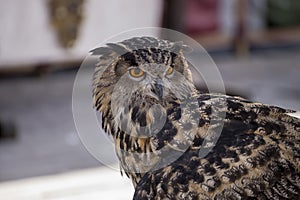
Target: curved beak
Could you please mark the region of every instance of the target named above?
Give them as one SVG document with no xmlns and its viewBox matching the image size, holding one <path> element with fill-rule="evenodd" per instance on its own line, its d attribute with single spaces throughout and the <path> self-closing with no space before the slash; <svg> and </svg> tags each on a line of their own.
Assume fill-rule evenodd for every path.
<svg viewBox="0 0 300 200">
<path fill-rule="evenodd" d="M 163 87 L 163 82 L 160 78 L 158 79 L 157 80 L 154 85 L 155 89 L 154 87 L 154 92 L 158 97 L 160 100 L 162 99 L 163 95 L 163 91 L 164 85 Z"/>
</svg>

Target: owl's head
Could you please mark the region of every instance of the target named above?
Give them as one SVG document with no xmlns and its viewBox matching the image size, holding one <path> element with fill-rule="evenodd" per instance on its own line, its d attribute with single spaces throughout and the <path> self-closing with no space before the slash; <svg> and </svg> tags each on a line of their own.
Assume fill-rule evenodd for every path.
<svg viewBox="0 0 300 200">
<path fill-rule="evenodd" d="M 94 55 L 101 55 L 100 60 L 96 68 L 94 76 L 94 106 L 102 113 L 103 127 L 113 133 L 120 130 L 131 134 L 148 136 L 163 126 L 169 108 L 189 98 L 195 92 L 195 88 L 193 84 L 191 72 L 183 53 L 187 47 L 181 43 L 176 43 L 149 37 L 141 37 L 139 38 L 134 38 L 115 44 L 110 43 L 105 47 L 98 48 L 92 51 Z"/>
</svg>

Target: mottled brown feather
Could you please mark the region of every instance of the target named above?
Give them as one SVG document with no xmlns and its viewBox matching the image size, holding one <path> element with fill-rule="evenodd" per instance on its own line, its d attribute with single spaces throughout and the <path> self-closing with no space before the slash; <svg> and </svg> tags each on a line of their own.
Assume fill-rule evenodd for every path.
<svg viewBox="0 0 300 200">
<path fill-rule="evenodd" d="M 191 74 L 184 56 L 183 52 L 186 47 L 181 43 L 175 43 L 148 37 L 128 39 L 122 42 L 95 49 L 92 54 L 99 55 L 99 62 L 95 69 L 93 94 L 95 107 L 102 115 L 102 126 L 114 139 L 116 147 L 116 153 L 120 161 L 121 171 L 125 172 L 132 181 L 135 188 L 134 199 L 270 199 L 299 199 L 300 193 L 300 120 L 286 114 L 294 111 L 272 106 L 248 101 L 242 98 L 216 94 L 205 94 L 197 92 L 192 82 Z M 176 83 L 177 87 L 161 100 L 150 97 L 142 98 L 143 91 L 137 91 L 130 100 L 128 98 L 129 108 L 122 108 L 123 104 L 118 105 L 123 118 L 134 119 L 129 123 L 125 123 L 123 129 L 119 119 L 113 115 L 111 104 L 114 87 L 130 66 L 134 65 L 139 66 L 147 63 L 158 64 L 164 64 L 172 67 L 186 78 L 186 82 Z M 164 115 L 166 120 L 161 129 L 155 132 L 137 131 L 141 125 L 148 125 Z M 154 117 L 150 108 L 155 104 L 159 104 L 166 110 Z M 130 91 L 130 86 L 124 84 L 119 90 L 120 95 L 125 91 Z M 218 127 L 222 128 L 220 138 L 216 141 Z M 184 96 L 178 98 L 174 96 L 172 92 L 179 93 Z M 197 101 L 183 101 L 186 96 Z M 201 153 L 207 151 L 212 147 L 208 154 L 203 157 Z M 187 104 L 185 108 L 179 107 L 183 103 Z M 214 128 L 208 131 L 212 124 Z M 222 113 L 227 115 L 222 118 Z M 177 159 L 171 160 L 177 155 Z"/>
</svg>

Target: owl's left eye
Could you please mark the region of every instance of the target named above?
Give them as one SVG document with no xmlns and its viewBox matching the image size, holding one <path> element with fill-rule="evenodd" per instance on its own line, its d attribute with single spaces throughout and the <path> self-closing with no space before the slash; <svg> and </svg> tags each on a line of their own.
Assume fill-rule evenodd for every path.
<svg viewBox="0 0 300 200">
<path fill-rule="evenodd" d="M 167 71 L 166 70 L 166 75 L 171 75 L 172 74 L 174 70 L 173 67 L 169 67 Z"/>
<path fill-rule="evenodd" d="M 138 78 L 144 75 L 144 73 L 141 69 L 137 68 L 133 68 L 129 70 L 129 73 L 132 77 L 137 78 Z"/>
</svg>

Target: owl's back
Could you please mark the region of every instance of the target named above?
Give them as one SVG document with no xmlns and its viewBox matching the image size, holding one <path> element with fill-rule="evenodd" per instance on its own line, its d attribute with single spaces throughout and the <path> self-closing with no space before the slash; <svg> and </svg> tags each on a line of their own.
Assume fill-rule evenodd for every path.
<svg viewBox="0 0 300 200">
<path fill-rule="evenodd" d="M 272 106 L 257 103 L 253 103 L 237 97 L 229 97 L 214 95 L 211 96 L 202 94 L 199 98 L 200 108 L 202 115 L 211 115 L 210 108 L 218 105 L 218 102 L 226 100 L 227 106 L 227 110 L 223 128 L 220 136 L 216 143 L 211 139 L 206 140 L 200 137 L 195 137 L 193 145 L 183 153 L 179 159 L 169 165 L 156 171 L 145 174 L 137 185 L 134 199 L 295 199 L 299 199 L 300 193 L 300 120 L 285 114 L 291 111 Z M 203 154 L 212 145 L 214 146 L 207 155 Z M 203 125 L 207 122 L 199 123 L 199 130 Z M 214 117 L 210 116 L 209 120 Z"/>
</svg>

